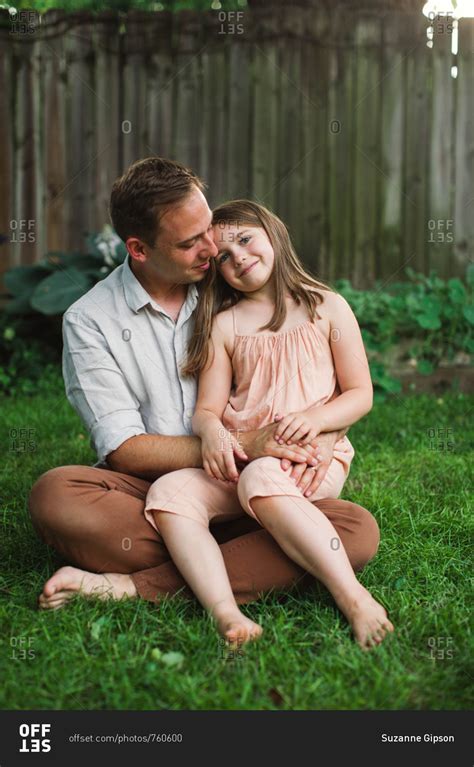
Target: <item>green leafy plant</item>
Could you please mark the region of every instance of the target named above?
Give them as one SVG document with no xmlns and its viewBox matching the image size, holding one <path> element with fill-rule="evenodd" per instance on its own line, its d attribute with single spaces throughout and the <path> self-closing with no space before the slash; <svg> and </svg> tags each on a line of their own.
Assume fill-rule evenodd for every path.
<svg viewBox="0 0 474 767">
<path fill-rule="evenodd" d="M 405 271 L 408 281 L 392 284 L 387 291 L 376 285 L 374 290 L 364 291 L 355 290 L 347 280 L 337 280 L 335 287 L 349 302 L 358 320 L 367 352 L 373 381 L 377 392 L 396 393 L 401 390 L 401 382 L 387 372 L 397 358 L 399 363 L 408 363 L 422 375 L 429 375 L 443 362 L 452 362 L 457 358 L 468 362 L 474 352 L 474 297 L 474 265 L 470 264 L 467 270 L 465 284 L 460 278 L 440 279 L 433 270 L 429 276 L 417 273 L 409 267 Z"/>
<path fill-rule="evenodd" d="M 5 273 L 5 285 L 13 299 L 7 304 L 6 312 L 11 315 L 23 315 L 36 312 L 45 315 L 62 315 L 68 307 L 84 294 L 98 281 L 104 278 L 118 265 L 123 262 L 126 255 L 126 247 L 109 225 L 99 233 L 89 235 L 86 239 L 88 252 L 67 254 L 54 252 L 47 255 L 36 265 L 14 267 Z"/>
</svg>

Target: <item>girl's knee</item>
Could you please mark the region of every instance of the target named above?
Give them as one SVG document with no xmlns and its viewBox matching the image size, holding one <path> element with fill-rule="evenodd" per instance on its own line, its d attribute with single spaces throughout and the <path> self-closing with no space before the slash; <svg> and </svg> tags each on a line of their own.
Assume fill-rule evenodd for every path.
<svg viewBox="0 0 474 767">
<path fill-rule="evenodd" d="M 255 460 L 248 464 L 240 474 L 237 486 L 237 490 L 239 501 L 244 510 L 249 514 L 249 502 L 252 497 L 258 494 L 258 489 L 262 490 L 266 484 L 268 479 L 275 470 L 275 463 L 279 464 L 279 460 L 272 457 L 264 457 Z"/>
</svg>

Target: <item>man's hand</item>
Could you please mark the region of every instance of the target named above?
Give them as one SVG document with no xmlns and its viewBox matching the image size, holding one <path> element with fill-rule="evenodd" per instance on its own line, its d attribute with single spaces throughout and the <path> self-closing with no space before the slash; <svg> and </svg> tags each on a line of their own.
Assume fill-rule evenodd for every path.
<svg viewBox="0 0 474 767">
<path fill-rule="evenodd" d="M 295 480 L 296 486 L 300 488 L 305 497 L 311 496 L 317 489 L 325 478 L 327 471 L 333 457 L 335 444 L 340 437 L 340 432 L 329 432 L 327 433 L 321 433 L 311 444 L 316 451 L 316 456 L 318 460 L 318 464 L 316 468 L 307 464 L 295 463 L 289 476 Z M 288 461 L 282 460 L 282 469 L 286 470 L 290 464 Z"/>
<path fill-rule="evenodd" d="M 277 425 L 276 422 L 256 430 L 240 433 L 238 443 L 248 457 L 249 462 L 261 457 L 272 456 L 278 458 L 287 460 L 287 464 L 286 469 L 292 463 L 317 466 L 316 454 L 317 450 L 310 444 L 303 446 L 295 445 L 280 445 L 275 441 L 274 436 Z"/>
</svg>

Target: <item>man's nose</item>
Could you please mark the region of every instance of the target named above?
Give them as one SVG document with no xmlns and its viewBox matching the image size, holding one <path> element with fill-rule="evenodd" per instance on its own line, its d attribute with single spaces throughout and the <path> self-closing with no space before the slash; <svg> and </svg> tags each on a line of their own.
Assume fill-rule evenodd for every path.
<svg viewBox="0 0 474 767">
<path fill-rule="evenodd" d="M 210 234 L 206 233 L 204 240 L 204 246 L 207 253 L 209 257 L 213 257 L 217 256 L 218 248 L 214 241 L 213 237 Z"/>
</svg>

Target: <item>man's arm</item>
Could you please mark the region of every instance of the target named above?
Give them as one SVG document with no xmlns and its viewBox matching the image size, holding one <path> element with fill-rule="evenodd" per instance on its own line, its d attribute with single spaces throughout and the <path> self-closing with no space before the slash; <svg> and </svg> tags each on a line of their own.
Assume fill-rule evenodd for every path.
<svg viewBox="0 0 474 767">
<path fill-rule="evenodd" d="M 202 468 L 201 449 L 201 439 L 194 436 L 173 436 L 151 435 L 146 434 L 133 437 L 127 440 L 107 456 L 107 462 L 113 470 L 140 477 L 153 481 L 162 474 L 184 468 Z"/>
</svg>

